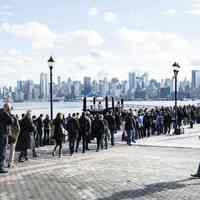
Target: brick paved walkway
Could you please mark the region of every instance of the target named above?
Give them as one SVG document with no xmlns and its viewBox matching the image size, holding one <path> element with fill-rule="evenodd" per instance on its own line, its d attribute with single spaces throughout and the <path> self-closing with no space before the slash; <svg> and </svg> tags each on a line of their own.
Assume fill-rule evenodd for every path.
<svg viewBox="0 0 200 200">
<path fill-rule="evenodd" d="M 196 170 L 200 156 L 200 150 L 196 149 L 187 149 L 150 147 L 118 145 L 118 146 L 107 151 L 96 153 L 92 151 L 84 155 L 80 153 L 72 157 L 66 155 L 61 159 L 51 157 L 48 149 L 41 150 L 41 157 L 36 160 L 31 160 L 24 164 L 18 164 L 18 166 L 10 171 L 9 175 L 5 176 L 0 175 L 0 200 L 45 200 L 43 199 L 58 200 L 122 200 L 135 199 L 148 200 L 152 199 L 187 200 L 196 200 L 200 199 L 200 179 L 190 179 L 190 173 Z"/>
</svg>

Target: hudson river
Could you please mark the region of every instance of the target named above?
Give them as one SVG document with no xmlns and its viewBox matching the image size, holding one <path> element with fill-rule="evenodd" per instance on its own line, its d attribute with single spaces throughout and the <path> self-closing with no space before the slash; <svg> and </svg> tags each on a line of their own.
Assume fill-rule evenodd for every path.
<svg viewBox="0 0 200 200">
<path fill-rule="evenodd" d="M 50 103 L 48 102 L 27 102 L 25 103 L 14 103 L 12 104 L 14 109 L 13 110 L 14 113 L 19 114 L 26 112 L 26 110 L 30 109 L 34 115 L 44 114 L 48 114 L 51 112 L 49 111 L 50 105 L 49 107 Z M 65 114 L 75 112 L 81 112 L 82 108 L 82 102 L 54 102 L 54 117 L 56 113 L 61 112 Z M 174 105 L 174 101 L 126 101 L 128 102 L 124 102 L 125 107 L 127 106 L 135 108 L 140 107 L 145 107 L 164 106 L 172 106 Z M 186 105 L 191 104 L 195 105 L 199 104 L 200 106 L 200 100 L 195 101 L 189 100 L 191 101 L 178 101 L 178 105 Z M 88 109 L 91 104 L 92 106 L 92 102 L 88 102 Z M 109 102 L 109 106 L 111 106 L 111 102 Z M 104 107 L 104 102 L 103 105 Z"/>
</svg>

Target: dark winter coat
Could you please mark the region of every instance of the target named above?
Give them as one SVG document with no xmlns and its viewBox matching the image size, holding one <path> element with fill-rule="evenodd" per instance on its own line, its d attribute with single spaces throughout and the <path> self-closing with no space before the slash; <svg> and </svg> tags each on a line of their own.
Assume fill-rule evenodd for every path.
<svg viewBox="0 0 200 200">
<path fill-rule="evenodd" d="M 104 124 L 102 120 L 96 119 L 95 119 L 92 124 L 92 133 L 93 137 L 98 137 L 96 138 L 101 137 L 102 137 L 103 133 L 104 135 L 105 129 Z"/>
<path fill-rule="evenodd" d="M 27 117 L 24 118 L 19 122 L 20 126 L 20 132 L 17 143 L 16 149 L 17 151 L 21 151 L 32 148 L 32 144 L 34 143 L 33 139 L 34 141 L 33 135 L 36 128 L 32 120 Z"/>
<path fill-rule="evenodd" d="M 89 133 L 90 127 L 90 123 L 87 117 L 85 117 L 81 116 L 79 120 L 79 127 L 80 125 L 79 130 L 81 134 L 82 135 L 88 135 Z"/>
<path fill-rule="evenodd" d="M 79 128 L 79 124 L 77 120 L 78 119 L 70 118 L 67 122 L 66 127 L 67 132 L 68 130 L 68 134 L 69 140 L 74 139 L 76 139 L 77 135 L 78 137 Z"/>
<path fill-rule="evenodd" d="M 11 125 L 12 125 L 13 121 L 13 120 L 12 116 L 6 113 L 6 111 L 5 113 L 3 109 L 0 109 L 0 137 L 7 137 L 9 133 L 8 130 L 8 126 Z"/>
<path fill-rule="evenodd" d="M 133 125 L 133 121 L 131 117 L 129 116 L 128 116 L 125 121 L 125 130 L 128 131 L 133 130 L 134 126 Z"/>
<path fill-rule="evenodd" d="M 57 120 L 56 118 L 53 122 L 54 128 L 54 134 L 53 139 L 55 139 L 57 143 L 59 143 L 63 141 L 64 135 L 64 129 L 63 120 L 57 118 Z"/>
<path fill-rule="evenodd" d="M 106 117 L 105 115 L 105 119 L 108 121 L 108 125 L 111 132 L 112 130 L 112 133 L 115 129 L 116 131 L 116 123 L 115 118 L 111 115 L 107 115 Z"/>
</svg>

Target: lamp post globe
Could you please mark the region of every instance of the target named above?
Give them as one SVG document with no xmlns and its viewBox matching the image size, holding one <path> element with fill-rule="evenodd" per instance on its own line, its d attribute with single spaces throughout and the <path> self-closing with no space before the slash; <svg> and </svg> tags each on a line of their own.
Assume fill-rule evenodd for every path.
<svg viewBox="0 0 200 200">
<path fill-rule="evenodd" d="M 175 113 L 174 112 L 175 116 L 175 120 L 174 129 L 174 134 L 177 135 L 175 134 L 180 134 L 180 127 L 178 127 L 177 122 L 177 82 L 178 74 L 180 69 L 180 65 L 176 62 L 172 65 L 173 67 L 174 76 L 175 84 L 175 105 L 174 109 Z"/>
<path fill-rule="evenodd" d="M 53 76 L 52 72 L 54 65 L 55 61 L 52 56 L 51 56 L 48 61 L 48 63 L 50 71 L 50 112 L 51 120 L 53 120 Z"/>
<path fill-rule="evenodd" d="M 52 56 L 51 56 L 48 61 L 49 66 L 50 70 L 52 67 L 52 70 L 55 62 Z"/>
</svg>

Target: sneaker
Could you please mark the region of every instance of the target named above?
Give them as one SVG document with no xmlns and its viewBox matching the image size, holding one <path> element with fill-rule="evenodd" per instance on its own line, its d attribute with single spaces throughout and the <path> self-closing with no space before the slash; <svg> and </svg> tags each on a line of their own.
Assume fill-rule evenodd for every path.
<svg viewBox="0 0 200 200">
<path fill-rule="evenodd" d="M 19 162 L 23 162 L 26 161 L 22 158 L 19 158 L 18 161 Z"/>
<path fill-rule="evenodd" d="M 8 168 L 14 168 L 15 165 L 13 163 L 9 163 L 8 166 Z"/>
<path fill-rule="evenodd" d="M 192 177 L 196 178 L 200 178 L 200 174 L 191 174 Z"/>
<path fill-rule="evenodd" d="M 34 153 L 33 156 L 33 158 L 35 158 L 39 157 L 38 154 Z"/>
<path fill-rule="evenodd" d="M 27 157 L 25 157 L 25 161 L 28 161 L 30 159 Z"/>
<path fill-rule="evenodd" d="M 59 158 L 62 158 L 62 154 L 59 154 Z"/>
<path fill-rule="evenodd" d="M 55 152 L 53 150 L 52 154 L 53 158 L 55 156 Z"/>
</svg>

